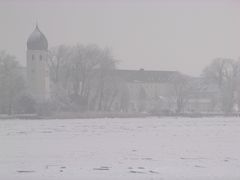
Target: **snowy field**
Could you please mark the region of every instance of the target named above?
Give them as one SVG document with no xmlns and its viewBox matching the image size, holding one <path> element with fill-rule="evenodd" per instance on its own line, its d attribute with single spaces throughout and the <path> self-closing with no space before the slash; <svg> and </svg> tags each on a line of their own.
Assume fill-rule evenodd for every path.
<svg viewBox="0 0 240 180">
<path fill-rule="evenodd" d="M 153 118 L 131 119 L 117 119 L 91 119 L 69 120 L 0 120 L 0 180 L 93 180 L 97 179 L 106 180 L 183 180 L 240 180 L 240 118 Z"/>
</svg>

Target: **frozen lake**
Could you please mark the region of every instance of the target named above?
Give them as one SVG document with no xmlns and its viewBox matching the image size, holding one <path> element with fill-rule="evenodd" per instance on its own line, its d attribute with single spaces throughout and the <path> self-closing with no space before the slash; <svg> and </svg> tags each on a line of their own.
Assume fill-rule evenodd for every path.
<svg viewBox="0 0 240 180">
<path fill-rule="evenodd" d="M 117 119 L 91 119 L 69 120 L 0 120 L 0 179 L 7 180 L 93 180 L 98 179 L 105 180 L 110 179 L 118 180 L 122 179 L 135 180 L 181 180 L 185 179 L 202 180 L 240 180 L 240 118 L 153 118 L 131 119 Z"/>
</svg>

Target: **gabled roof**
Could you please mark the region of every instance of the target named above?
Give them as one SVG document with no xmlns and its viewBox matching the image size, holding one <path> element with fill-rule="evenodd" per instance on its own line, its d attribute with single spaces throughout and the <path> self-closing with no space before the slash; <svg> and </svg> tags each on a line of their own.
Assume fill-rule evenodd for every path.
<svg viewBox="0 0 240 180">
<path fill-rule="evenodd" d="M 128 82 L 135 82 L 156 83 L 156 82 L 161 83 L 169 82 L 170 81 L 175 77 L 180 74 L 179 72 L 175 71 L 154 71 L 139 69 L 141 70 L 117 70 L 119 69 L 115 70 L 115 75 L 120 78 Z"/>
<path fill-rule="evenodd" d="M 205 82 L 207 81 L 202 77 L 193 77 L 195 78 L 191 78 L 190 83 L 191 81 L 191 84 L 194 88 L 195 91 L 202 92 L 215 92 L 219 91 L 219 89 L 216 84 L 212 83 Z"/>
</svg>

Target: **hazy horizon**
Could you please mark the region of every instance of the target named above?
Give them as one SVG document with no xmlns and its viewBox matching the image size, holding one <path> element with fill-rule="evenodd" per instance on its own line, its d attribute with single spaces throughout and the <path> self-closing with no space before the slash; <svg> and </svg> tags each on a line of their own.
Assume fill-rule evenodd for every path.
<svg viewBox="0 0 240 180">
<path fill-rule="evenodd" d="M 236 59 L 240 56 L 240 4 L 236 1 L 229 0 L 217 1 L 186 1 L 125 1 L 121 2 L 113 1 L 59 1 L 45 1 L 41 2 L 35 1 L 13 1 L 9 2 L 5 1 L 0 1 L 0 19 L 2 23 L 0 37 L 0 50 L 5 50 L 9 53 L 15 55 L 17 59 L 24 65 L 26 60 L 26 42 L 28 37 L 34 29 L 37 21 L 41 30 L 48 39 L 49 47 L 53 47 L 61 44 L 74 45 L 78 43 L 86 45 L 89 44 L 96 44 L 102 47 L 108 47 L 112 50 L 114 57 L 120 61 L 118 68 L 125 69 L 138 69 L 143 68 L 149 70 L 175 70 L 192 75 L 199 75 L 204 67 L 211 62 L 212 59 L 219 57 L 233 58 Z"/>
</svg>

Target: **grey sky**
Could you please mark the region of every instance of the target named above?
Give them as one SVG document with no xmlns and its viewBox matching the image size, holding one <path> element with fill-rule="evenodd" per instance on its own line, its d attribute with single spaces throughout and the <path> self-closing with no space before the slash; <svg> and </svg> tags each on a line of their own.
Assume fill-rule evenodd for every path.
<svg viewBox="0 0 240 180">
<path fill-rule="evenodd" d="M 116 59 L 122 60 L 118 67 L 128 69 L 137 69 L 141 68 L 159 70 L 178 70 L 185 73 L 195 75 L 199 75 L 203 67 L 207 65 L 213 58 L 220 57 L 225 57 L 237 59 L 240 55 L 240 4 L 236 1 L 196 1 L 198 0 L 188 1 L 126 1 L 120 3 L 116 1 L 49 1 L 44 1 L 40 2 L 36 1 L 13 1 L 9 2 L 5 1 L 0 1 L 0 49 L 5 50 L 9 53 L 14 54 L 23 64 L 25 63 L 26 45 L 27 38 L 33 30 L 37 20 L 41 31 L 46 35 L 50 47 L 62 44 L 73 45 L 77 43 L 86 44 L 93 43 L 103 47 L 110 47 Z"/>
</svg>

